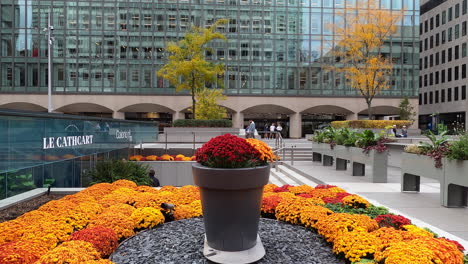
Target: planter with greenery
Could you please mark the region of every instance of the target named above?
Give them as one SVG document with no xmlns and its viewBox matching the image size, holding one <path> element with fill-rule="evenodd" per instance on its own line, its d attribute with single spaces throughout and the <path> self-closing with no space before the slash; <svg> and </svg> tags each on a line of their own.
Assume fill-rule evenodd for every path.
<svg viewBox="0 0 468 264">
<path fill-rule="evenodd" d="M 457 141 L 450 142 L 446 156 L 444 159 L 444 188 L 447 194 L 445 206 L 452 207 L 464 207 L 468 206 L 468 199 L 467 195 L 468 191 L 468 134 L 461 135 Z"/>
<path fill-rule="evenodd" d="M 468 191 L 468 134 L 462 136 L 457 140 L 449 141 L 445 131 L 436 136 L 431 131 L 426 135 L 430 141 L 429 143 L 421 143 L 418 145 L 410 145 L 406 147 L 402 159 L 402 191 L 419 191 L 420 177 L 436 179 L 440 182 L 440 198 L 442 206 L 451 207 L 463 207 L 468 205 L 468 200 L 466 194 Z"/>
<path fill-rule="evenodd" d="M 340 129 L 328 128 L 317 133 L 313 139 L 313 152 L 318 153 L 314 155 L 322 154 L 324 157 L 329 156 L 336 159 L 336 170 L 347 170 L 347 161 L 350 161 L 352 166 L 351 174 L 354 176 L 365 176 L 365 165 L 372 165 L 372 182 L 387 182 L 387 165 L 388 157 L 386 143 L 391 140 L 386 138 L 383 133 L 375 133 L 369 130 L 365 130 L 361 132 L 357 132 L 346 128 Z"/>
</svg>

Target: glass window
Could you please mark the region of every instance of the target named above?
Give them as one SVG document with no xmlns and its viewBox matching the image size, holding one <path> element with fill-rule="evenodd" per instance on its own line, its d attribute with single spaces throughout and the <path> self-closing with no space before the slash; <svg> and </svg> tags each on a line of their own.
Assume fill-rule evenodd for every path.
<svg viewBox="0 0 468 264">
<path fill-rule="evenodd" d="M 455 39 L 458 39 L 460 35 L 460 25 L 458 24 L 456 25 L 455 26 Z"/>
<path fill-rule="evenodd" d="M 445 101 L 445 89 L 442 89 L 441 92 L 441 103 L 444 103 Z"/>
<path fill-rule="evenodd" d="M 459 94 L 458 87 L 454 87 L 453 90 L 454 88 L 454 100 L 457 101 L 459 100 Z"/>
<path fill-rule="evenodd" d="M 440 25 L 440 16 L 438 13 L 436 16 L 435 23 L 436 27 L 439 27 Z"/>
<path fill-rule="evenodd" d="M 445 24 L 446 22 L 446 13 L 445 9 L 442 13 L 442 24 Z"/>
<path fill-rule="evenodd" d="M 444 44 L 445 44 L 446 40 L 446 32 L 444 29 L 441 33 L 441 43 Z"/>
<path fill-rule="evenodd" d="M 447 73 L 447 81 L 450 82 L 452 81 L 452 68 L 448 68 Z"/>
<path fill-rule="evenodd" d="M 452 48 L 449 48 L 447 52 L 448 57 L 447 61 L 449 62 L 452 61 Z"/>
<path fill-rule="evenodd" d="M 462 46 L 462 57 L 466 57 L 467 55 L 467 43 L 463 43 Z"/>
<path fill-rule="evenodd" d="M 462 36 L 468 35 L 467 34 L 467 21 L 463 21 L 465 22 L 462 22 Z"/>
<path fill-rule="evenodd" d="M 458 18 L 460 14 L 460 6 L 461 5 L 457 4 L 455 6 L 455 18 Z"/>
<path fill-rule="evenodd" d="M 459 45 L 457 45 L 454 47 L 454 51 L 455 55 L 454 53 L 455 60 L 459 59 L 459 54 L 460 56 L 459 51 Z"/>
<path fill-rule="evenodd" d="M 456 66 L 454 69 L 454 80 L 458 80 L 459 78 L 459 66 Z"/>
<path fill-rule="evenodd" d="M 462 5 L 462 12 L 463 16 L 465 14 L 467 14 L 468 5 L 468 1 L 467 0 L 463 0 Z"/>
<path fill-rule="evenodd" d="M 430 30 L 433 30 L 434 26 L 434 19 L 432 16 L 430 19 Z"/>
<path fill-rule="evenodd" d="M 450 7 L 448 10 L 448 21 L 452 21 L 453 17 L 453 7 Z"/>
<path fill-rule="evenodd" d="M 449 88 L 447 90 L 447 101 L 450 102 L 452 101 L 452 90 L 453 89 Z"/>
<path fill-rule="evenodd" d="M 463 64 L 461 68 L 461 75 L 462 79 L 465 79 L 467 76 L 467 64 Z"/>
<path fill-rule="evenodd" d="M 448 29 L 448 42 L 452 41 L 452 36 L 453 28 L 451 27 L 449 28 Z"/>
<path fill-rule="evenodd" d="M 439 92 L 437 89 L 435 92 L 435 102 L 436 104 L 439 103 Z"/>
<path fill-rule="evenodd" d="M 461 100 L 465 100 L 466 98 L 466 85 L 465 85 L 461 87 Z"/>
</svg>

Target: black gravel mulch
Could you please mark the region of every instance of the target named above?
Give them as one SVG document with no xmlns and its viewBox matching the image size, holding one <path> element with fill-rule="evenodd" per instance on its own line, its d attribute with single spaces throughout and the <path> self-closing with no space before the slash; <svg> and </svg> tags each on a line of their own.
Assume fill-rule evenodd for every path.
<svg viewBox="0 0 468 264">
<path fill-rule="evenodd" d="M 152 229 L 141 232 L 121 243 L 117 250 L 112 254 L 110 259 L 116 264 L 140 264 L 153 263 L 176 264 L 185 263 L 189 264 L 210 263 L 203 255 L 204 231 L 203 221 L 200 217 L 170 222 Z M 341 264 L 346 262 L 332 253 L 331 246 L 319 235 L 302 227 L 270 219 L 260 218 L 259 233 L 266 251 L 265 257 L 256 263 L 307 264 Z"/>
</svg>

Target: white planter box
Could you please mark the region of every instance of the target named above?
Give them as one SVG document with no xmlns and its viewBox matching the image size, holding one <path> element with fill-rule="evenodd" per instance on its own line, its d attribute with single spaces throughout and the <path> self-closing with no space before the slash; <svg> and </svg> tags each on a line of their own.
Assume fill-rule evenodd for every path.
<svg viewBox="0 0 468 264">
<path fill-rule="evenodd" d="M 175 186 L 194 185 L 192 173 L 192 165 L 196 161 L 139 161 L 139 163 L 145 164 L 155 171 L 155 176 L 159 179 L 161 187 L 162 186 L 170 185 Z"/>
<path fill-rule="evenodd" d="M 352 166 L 351 172 L 353 176 L 365 176 L 365 165 L 369 165 L 372 166 L 372 173 L 371 178 L 373 183 L 387 183 L 387 173 L 388 153 L 387 151 L 380 153 L 375 150 L 371 150 L 367 153 L 364 153 L 362 148 L 350 147 L 351 157 L 350 161 Z"/>
<path fill-rule="evenodd" d="M 456 161 L 458 160 L 451 161 L 447 159 L 443 159 L 444 179 L 443 185 L 441 182 L 441 190 L 444 189 L 444 196 L 443 205 L 447 207 L 464 207 L 468 206 L 468 161 Z"/>
<path fill-rule="evenodd" d="M 421 155 L 404 152 L 402 153 L 401 170 L 401 192 L 420 192 L 420 177 L 423 177 L 438 180 L 440 184 L 440 201 L 441 205 L 446 204 L 446 197 L 444 185 L 445 180 L 444 177 L 444 168 L 436 168 L 435 165 L 434 160 L 430 157 L 426 155 Z"/>
<path fill-rule="evenodd" d="M 314 161 L 321 161 L 323 166 L 332 166 L 333 164 L 334 151 L 330 148 L 330 144 L 326 143 L 322 143 L 312 142 L 312 146 L 313 158 Z"/>
</svg>

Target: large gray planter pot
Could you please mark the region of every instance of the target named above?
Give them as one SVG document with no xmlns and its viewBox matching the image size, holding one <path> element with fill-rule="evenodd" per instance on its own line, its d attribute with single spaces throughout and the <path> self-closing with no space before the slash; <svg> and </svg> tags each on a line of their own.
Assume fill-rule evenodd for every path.
<svg viewBox="0 0 468 264">
<path fill-rule="evenodd" d="M 375 150 L 371 150 L 367 153 L 364 153 L 362 148 L 352 147 L 349 148 L 351 156 L 350 160 L 352 167 L 351 172 L 353 176 L 365 176 L 365 165 L 369 165 L 372 166 L 372 173 L 371 178 L 373 183 L 387 183 L 387 171 L 388 153 L 387 151 L 380 153 Z"/>
<path fill-rule="evenodd" d="M 203 216 L 207 242 L 209 246 L 215 249 L 223 251 L 243 251 L 251 248 L 256 245 L 262 197 L 263 193 L 263 186 L 268 183 L 270 172 L 270 165 L 252 168 L 227 169 L 219 168 L 211 168 L 195 163 L 192 167 L 194 182 L 200 188 Z"/>
</svg>

